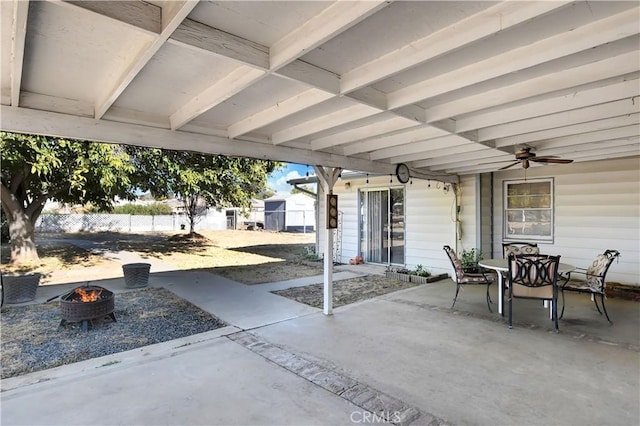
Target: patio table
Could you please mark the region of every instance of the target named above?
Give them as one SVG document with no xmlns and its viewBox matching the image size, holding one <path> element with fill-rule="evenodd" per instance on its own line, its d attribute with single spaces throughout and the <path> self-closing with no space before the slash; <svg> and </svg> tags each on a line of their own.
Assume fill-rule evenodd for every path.
<svg viewBox="0 0 640 426">
<path fill-rule="evenodd" d="M 489 259 L 485 259 L 478 262 L 479 266 L 496 271 L 498 276 L 498 313 L 503 314 L 503 295 L 504 277 L 503 272 L 508 272 L 509 268 L 508 263 L 508 259 L 500 258 L 493 258 Z M 558 274 L 564 274 L 575 270 L 576 266 L 566 263 L 559 263 L 558 270 Z"/>
</svg>

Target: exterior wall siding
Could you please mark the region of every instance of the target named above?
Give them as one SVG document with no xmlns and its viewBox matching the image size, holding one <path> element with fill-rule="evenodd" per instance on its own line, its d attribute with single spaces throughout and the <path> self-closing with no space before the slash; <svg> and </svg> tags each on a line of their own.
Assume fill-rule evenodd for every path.
<svg viewBox="0 0 640 426">
<path fill-rule="evenodd" d="M 531 167 L 526 172 L 527 178 L 554 178 L 554 243 L 538 243 L 543 253 L 561 255 L 561 261 L 586 268 L 596 255 L 607 249 L 618 249 L 622 255 L 618 263 L 614 263 L 607 276 L 609 281 L 639 286 L 640 268 L 640 158 L 634 158 Z M 451 265 L 441 249 L 446 243 L 458 251 L 479 247 L 486 257 L 502 257 L 503 225 L 503 181 L 508 180 L 521 180 L 525 177 L 522 167 L 508 170 L 484 175 L 462 176 L 457 191 L 442 189 L 445 185 L 413 178 L 413 184 L 405 184 L 405 213 L 406 217 L 405 238 L 405 266 L 413 269 L 418 263 L 435 273 L 451 273 Z M 358 189 L 367 187 L 365 180 L 338 181 L 333 192 L 339 195 L 339 210 L 343 213 L 340 262 L 346 263 L 358 254 Z M 369 178 L 368 188 L 389 188 L 389 181 L 386 177 Z M 319 229 L 324 228 L 324 195 L 319 197 Z M 456 197 L 460 210 L 456 222 Z M 320 249 L 324 232 L 319 232 Z"/>
<path fill-rule="evenodd" d="M 413 178 L 413 184 L 405 184 L 405 267 L 415 268 L 419 263 L 434 273 L 451 273 L 451 266 L 442 249 L 444 244 L 455 246 L 455 196 L 452 188 L 445 192 L 443 183 L 429 182 Z M 339 181 L 334 188 L 334 193 L 338 194 L 339 210 L 342 214 L 341 257 L 338 261 L 345 263 L 359 254 L 359 234 L 358 189 L 389 189 L 389 177 L 370 177 L 368 186 L 363 178 L 346 181 Z M 319 202 L 320 228 L 324 228 L 324 195 Z M 320 232 L 318 250 L 323 250 L 324 233 Z M 399 187 L 395 181 L 392 187 Z"/>
<path fill-rule="evenodd" d="M 554 240 L 552 244 L 538 243 L 543 253 L 561 255 L 561 261 L 585 268 L 589 265 L 596 255 L 607 249 L 615 249 L 620 251 L 621 255 L 619 262 L 613 264 L 607 275 L 609 281 L 639 286 L 640 271 L 640 160 L 636 157 L 627 159 L 608 160 L 538 167 L 533 167 L 527 170 L 527 178 L 554 177 L 555 207 Z M 499 254 L 503 233 L 502 223 L 503 215 L 503 180 L 515 180 L 524 178 L 522 168 L 494 174 L 494 249 Z"/>
</svg>

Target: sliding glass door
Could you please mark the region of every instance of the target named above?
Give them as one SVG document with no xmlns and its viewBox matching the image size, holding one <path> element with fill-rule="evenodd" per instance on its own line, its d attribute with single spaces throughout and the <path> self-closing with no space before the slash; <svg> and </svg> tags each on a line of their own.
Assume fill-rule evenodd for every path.
<svg viewBox="0 0 640 426">
<path fill-rule="evenodd" d="M 392 188 L 389 189 L 361 190 L 359 195 L 360 217 L 360 253 L 367 262 L 385 264 L 404 264 L 405 253 L 404 246 L 404 226 L 405 222 L 404 207 L 404 188 Z"/>
</svg>

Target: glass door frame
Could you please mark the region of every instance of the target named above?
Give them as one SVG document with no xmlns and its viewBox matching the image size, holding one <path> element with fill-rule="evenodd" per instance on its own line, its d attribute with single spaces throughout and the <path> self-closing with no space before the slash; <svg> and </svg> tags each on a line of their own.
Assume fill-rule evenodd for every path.
<svg viewBox="0 0 640 426">
<path fill-rule="evenodd" d="M 392 262 L 394 256 L 392 255 L 393 241 L 393 225 L 389 226 L 393 219 L 394 215 L 391 194 L 393 190 L 402 190 L 402 204 L 406 207 L 406 188 L 402 186 L 375 187 L 359 188 L 357 204 L 358 210 L 358 253 L 369 263 L 388 265 L 404 266 L 406 258 L 406 248 L 404 244 L 402 246 L 402 263 Z M 371 238 L 367 228 L 368 220 L 370 216 L 370 208 L 369 204 L 370 198 L 368 194 L 373 192 L 386 192 L 387 196 L 387 211 L 386 213 L 387 223 L 382 225 L 381 232 L 385 231 L 384 227 L 386 226 L 386 237 L 387 241 L 392 242 L 386 246 L 387 253 L 386 254 L 387 261 L 382 263 L 371 260 L 368 255 L 371 249 Z M 406 212 L 403 206 L 401 219 L 402 225 L 402 242 L 406 241 Z M 381 250 L 386 248 L 381 246 Z"/>
</svg>

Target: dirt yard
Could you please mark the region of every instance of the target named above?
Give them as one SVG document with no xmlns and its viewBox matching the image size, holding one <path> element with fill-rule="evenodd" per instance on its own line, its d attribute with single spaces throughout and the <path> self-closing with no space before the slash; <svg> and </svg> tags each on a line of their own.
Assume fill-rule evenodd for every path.
<svg viewBox="0 0 640 426">
<path fill-rule="evenodd" d="M 118 263 L 105 259 L 104 253 L 123 251 L 138 253 L 141 257 L 161 262 L 178 270 L 202 270 L 225 276 L 235 281 L 250 285 L 254 285 L 322 274 L 322 263 L 310 261 L 309 249 L 314 246 L 315 234 L 274 233 L 262 231 L 215 231 L 192 236 L 185 234 L 123 234 L 109 233 L 40 235 L 37 242 L 42 264 L 36 269 L 45 274 L 42 285 L 86 281 L 88 275 L 93 280 L 122 277 L 122 269 Z M 36 304 L 24 306 L 3 306 L 0 319 L 3 332 L 2 343 L 1 377 L 5 378 L 66 363 L 70 360 L 78 361 L 208 330 L 225 325 L 216 319 L 215 313 L 208 314 L 163 289 L 148 289 L 119 296 L 122 302 L 115 313 L 118 318 L 117 328 L 109 321 L 96 327 L 92 334 L 100 343 L 89 350 L 82 344 L 86 339 L 73 338 L 79 334 L 86 336 L 77 326 L 59 328 L 59 309 L 56 304 Z M 334 283 L 334 306 L 340 306 L 410 287 L 415 285 L 375 275 L 338 281 Z M 317 284 L 278 291 L 274 293 L 311 306 L 321 307 L 323 302 L 323 285 Z M 12 270 L 6 264 L 9 253 L 9 247 L 2 247 L 3 273 Z M 166 315 L 167 307 L 179 305 L 178 314 Z M 127 321 L 136 312 L 144 312 L 144 318 Z M 70 352 L 62 356 L 54 349 L 65 346 Z M 181 329 L 178 324 L 191 324 L 191 329 Z M 166 318 L 173 318 L 177 324 L 165 323 Z M 129 302 L 138 306 L 134 308 L 127 307 Z"/>
<path fill-rule="evenodd" d="M 180 270 L 200 269 L 210 271 L 246 284 L 257 284 L 322 274 L 321 264 L 315 265 L 311 262 L 306 262 L 308 251 L 315 244 L 315 233 L 276 233 L 265 231 L 225 231 L 202 232 L 194 239 L 187 234 L 163 233 L 90 233 L 37 235 L 37 244 L 42 263 L 36 269 L 44 274 L 42 284 L 58 284 L 85 280 L 88 273 L 94 279 L 103 279 L 121 277 L 122 273 L 120 265 L 101 256 L 100 251 L 125 251 L 137 253 L 144 258 L 154 259 Z M 9 246 L 2 245 L 2 272 L 15 270 L 7 265 L 9 258 Z M 88 251 L 78 247 L 74 240 L 86 240 L 95 242 L 94 250 Z"/>
<path fill-rule="evenodd" d="M 243 231 L 226 230 L 204 232 L 194 235 L 186 233 L 142 233 L 138 234 L 120 233 L 91 233 L 39 235 L 37 241 L 42 264 L 37 269 L 44 274 L 40 285 L 82 282 L 89 276 L 94 280 L 123 277 L 120 264 L 105 258 L 104 253 L 124 251 L 136 253 L 146 259 L 153 259 L 178 270 L 202 270 L 224 276 L 235 281 L 249 285 L 275 282 L 322 274 L 322 263 L 311 261 L 316 233 L 277 233 L 265 231 Z M 378 276 L 369 276 L 335 282 L 335 307 L 406 288 L 410 284 Z M 322 284 L 283 290 L 277 294 L 319 308 L 322 304 Z M 12 271 L 6 264 L 9 252 L 8 247 L 2 247 L 3 271 Z M 91 251 L 80 248 L 91 242 Z"/>
</svg>

